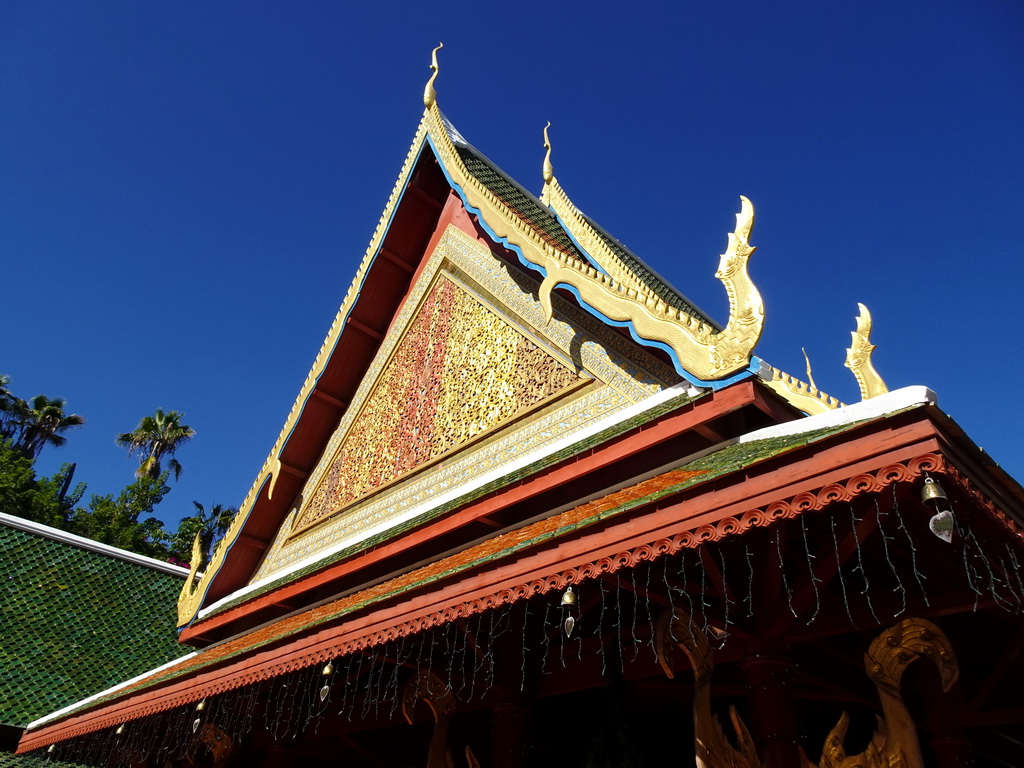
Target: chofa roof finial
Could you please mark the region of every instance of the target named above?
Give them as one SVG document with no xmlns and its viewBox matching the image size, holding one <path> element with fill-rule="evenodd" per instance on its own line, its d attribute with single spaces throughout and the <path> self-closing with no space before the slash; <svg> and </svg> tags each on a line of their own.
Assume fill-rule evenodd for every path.
<svg viewBox="0 0 1024 768">
<path fill-rule="evenodd" d="M 543 131 L 544 139 L 544 145 L 546 152 L 543 167 L 543 177 L 546 184 L 551 183 L 553 179 L 553 167 L 551 161 L 551 145 L 548 133 L 551 124 L 549 120 Z"/>
<path fill-rule="evenodd" d="M 424 94 L 424 104 L 428 109 L 436 103 L 436 91 L 434 87 L 434 82 L 438 73 L 437 51 L 444 47 L 439 41 L 439 45 L 432 50 L 432 61 L 431 66 L 432 74 L 425 87 Z"/>
</svg>

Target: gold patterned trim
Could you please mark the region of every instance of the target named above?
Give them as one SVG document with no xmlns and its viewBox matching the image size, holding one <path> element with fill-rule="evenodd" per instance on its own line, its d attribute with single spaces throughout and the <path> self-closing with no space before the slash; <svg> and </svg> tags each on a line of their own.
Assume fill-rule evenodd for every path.
<svg viewBox="0 0 1024 768">
<path fill-rule="evenodd" d="M 843 403 L 816 388 L 813 383 L 808 384 L 776 368 L 762 363 L 767 370 L 767 375 L 763 370 L 761 374 L 763 383 L 781 397 L 795 407 L 809 415 L 813 415 L 843 407 Z"/>
</svg>

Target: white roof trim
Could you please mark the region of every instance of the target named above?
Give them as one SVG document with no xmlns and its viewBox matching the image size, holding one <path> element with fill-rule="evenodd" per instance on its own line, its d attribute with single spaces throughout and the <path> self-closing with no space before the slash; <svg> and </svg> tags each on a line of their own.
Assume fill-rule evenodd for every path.
<svg viewBox="0 0 1024 768">
<path fill-rule="evenodd" d="M 49 539 L 139 565 L 180 577 L 184 580 L 190 571 L 186 568 L 114 547 L 32 521 L 14 516 L 0 513 L 0 524 Z"/>
<path fill-rule="evenodd" d="M 144 679 L 149 676 L 160 672 L 173 666 L 186 661 L 198 655 L 197 652 L 192 652 L 173 660 L 130 679 L 51 713 L 31 722 L 26 726 L 26 730 L 30 730 L 53 720 L 58 719 L 67 714 L 99 699 L 114 693 Z"/>
<path fill-rule="evenodd" d="M 799 434 L 825 428 L 850 424 L 884 416 L 912 407 L 924 405 L 937 405 L 937 395 L 925 386 L 909 386 L 880 395 L 857 403 L 792 421 L 763 428 L 746 434 L 738 438 L 737 443 L 746 443 L 758 440 Z"/>
</svg>

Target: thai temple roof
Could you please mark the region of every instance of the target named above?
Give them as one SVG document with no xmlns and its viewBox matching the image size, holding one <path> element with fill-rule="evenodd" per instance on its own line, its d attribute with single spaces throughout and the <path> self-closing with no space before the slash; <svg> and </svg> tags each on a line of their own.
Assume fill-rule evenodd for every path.
<svg viewBox="0 0 1024 768">
<path fill-rule="evenodd" d="M 75 581 L 79 647 L 95 655 L 97 670 L 85 684 L 3 715 L 31 723 L 20 750 L 27 752 L 175 710 L 190 718 L 212 697 L 301 671 L 332 676 L 336 660 L 363 656 L 452 623 L 615 573 L 652 564 L 715 543 L 744 547 L 753 619 L 754 569 L 744 533 L 764 545 L 773 527 L 778 574 L 785 579 L 781 521 L 799 519 L 808 568 L 814 569 L 808 535 L 835 548 L 835 572 L 846 595 L 834 522 L 822 513 L 808 523 L 804 514 L 839 508 L 852 525 L 843 556 L 861 553 L 858 526 L 866 521 L 881 528 L 882 503 L 924 512 L 915 483 L 944 472 L 981 533 L 1020 541 L 1024 490 L 986 457 L 938 407 L 935 394 L 921 386 L 890 392 L 871 363 L 871 315 L 862 304 L 846 360 L 860 387 L 861 402 L 846 406 L 806 383 L 772 367 L 755 355 L 766 307 L 748 273 L 754 205 L 743 196 L 715 273 L 729 299 L 729 319 L 716 323 L 576 207 L 555 176 L 546 128 L 542 194 L 534 196 L 468 143 L 439 109 L 434 88 L 436 58 L 416 136 L 357 273 L 270 453 L 203 575 L 198 538 L 187 580 L 0 526 L 0 542 L 23 554 L 29 584 Z M 928 571 L 942 583 L 950 550 L 930 540 L 892 557 L 883 531 L 884 558 L 902 589 L 897 565 Z M 140 621 L 130 652 L 88 633 L 102 605 L 105 633 Z M 167 612 L 177 588 L 180 640 L 197 648 L 189 656 L 173 645 Z M 46 689 L 62 668 L 26 670 L 23 688 Z M 16 611 L 61 617 L 30 589 Z M 68 575 L 56 575 L 47 561 L 67 562 Z M 726 629 L 731 601 L 721 574 Z M 773 626 L 789 620 L 774 602 Z M 862 520 L 855 520 L 853 501 L 862 497 Z M 820 582 L 810 570 L 815 602 Z"/>
<path fill-rule="evenodd" d="M 0 724 L 22 728 L 36 719 L 182 655 L 189 651 L 178 644 L 171 607 L 186 574 L 185 569 L 98 543 L 16 517 L 0 514 L 0 554 L 7 582 L 0 620 L 0 667 L 4 668 L 0 690 Z"/>
</svg>

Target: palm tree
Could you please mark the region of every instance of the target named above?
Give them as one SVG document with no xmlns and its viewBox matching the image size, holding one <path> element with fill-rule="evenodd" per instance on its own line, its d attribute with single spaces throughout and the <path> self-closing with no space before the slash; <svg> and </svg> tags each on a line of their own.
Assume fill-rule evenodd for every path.
<svg viewBox="0 0 1024 768">
<path fill-rule="evenodd" d="M 13 437 L 15 426 L 14 406 L 18 399 L 12 394 L 8 388 L 11 380 L 9 376 L 0 374 L 0 440 L 8 439 Z"/>
<path fill-rule="evenodd" d="M 83 425 L 86 421 L 81 415 L 65 413 L 66 401 L 62 398 L 51 399 L 44 395 L 38 395 L 29 401 L 13 398 L 5 408 L 5 412 L 10 414 L 5 425 L 10 431 L 16 448 L 32 459 L 36 458 L 46 445 L 61 446 L 68 440 L 61 433 L 71 428 Z"/>
<path fill-rule="evenodd" d="M 135 476 L 158 478 L 161 473 L 161 461 L 168 456 L 168 467 L 174 471 L 175 479 L 179 478 L 182 468 L 179 462 L 173 458 L 175 451 L 196 434 L 193 429 L 181 423 L 183 416 L 181 412 L 157 409 L 153 416 L 145 416 L 133 432 L 120 434 L 116 439 L 117 444 L 128 449 L 130 455 L 140 454 L 140 466 Z"/>
</svg>

